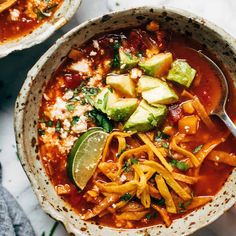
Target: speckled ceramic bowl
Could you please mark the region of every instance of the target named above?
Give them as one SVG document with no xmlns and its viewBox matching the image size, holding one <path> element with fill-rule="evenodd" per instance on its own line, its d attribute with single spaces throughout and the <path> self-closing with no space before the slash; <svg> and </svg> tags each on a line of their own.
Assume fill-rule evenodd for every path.
<svg viewBox="0 0 236 236">
<path fill-rule="evenodd" d="M 81 0 L 64 0 L 62 4 L 57 10 L 49 21 L 47 21 L 40 26 L 34 30 L 31 33 L 13 40 L 10 40 L 3 43 L 0 43 L 0 58 L 4 57 L 11 53 L 11 52 L 29 48 L 42 42 L 51 36 L 54 32 L 60 28 L 69 21 L 76 12 L 81 3 Z"/>
<path fill-rule="evenodd" d="M 15 113 L 15 131 L 18 150 L 21 162 L 32 184 L 34 190 L 44 211 L 57 220 L 62 222 L 67 230 L 72 235 L 105 235 L 110 236 L 153 235 L 174 236 L 187 235 L 208 224 L 215 220 L 233 205 L 236 201 L 236 170 L 234 170 L 218 194 L 217 194 L 212 202 L 182 218 L 174 221 L 172 225 L 168 228 L 163 225 L 159 225 L 151 227 L 131 230 L 119 230 L 100 226 L 83 221 L 75 213 L 56 193 L 53 186 L 46 174 L 42 164 L 38 150 L 37 127 L 37 123 L 39 108 L 45 86 L 49 80 L 51 75 L 60 64 L 72 47 L 78 47 L 96 34 L 125 27 L 133 27 L 145 23 L 151 19 L 159 21 L 163 27 L 171 28 L 177 31 L 181 32 L 194 39 L 205 44 L 208 49 L 216 53 L 217 58 L 223 63 L 234 80 L 234 85 L 236 88 L 236 44 L 233 38 L 221 29 L 203 19 L 184 11 L 171 9 L 159 8 L 149 8 L 147 7 L 112 13 L 99 18 L 94 19 L 84 23 L 75 28 L 60 39 L 47 51 L 30 71 L 16 102 Z"/>
</svg>

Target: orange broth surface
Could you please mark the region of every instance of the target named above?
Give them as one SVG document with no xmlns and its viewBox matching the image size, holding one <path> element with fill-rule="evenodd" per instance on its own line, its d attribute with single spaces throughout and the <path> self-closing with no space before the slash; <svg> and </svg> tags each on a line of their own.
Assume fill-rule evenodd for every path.
<svg viewBox="0 0 236 236">
<path fill-rule="evenodd" d="M 31 14 L 27 8 L 27 4 L 29 4 L 29 0 L 17 0 L 17 2 L 11 6 L 11 7 L 0 13 L 0 43 L 2 43 L 8 40 L 15 39 L 19 37 L 32 33 L 33 29 L 34 30 L 44 23 L 44 22 L 49 20 L 53 14 L 49 15 L 51 16 L 46 16 L 34 14 L 36 12 L 37 6 L 31 8 Z M 54 4 L 52 8 L 51 7 L 50 12 L 54 13 L 57 8 L 58 8 L 62 1 L 63 0 L 57 0 L 52 4 Z M 12 20 L 11 13 L 9 13 L 16 10 L 19 12 L 19 17 L 15 18 L 17 19 Z"/>
<path fill-rule="evenodd" d="M 197 50 L 204 49 L 200 44 L 194 42 L 190 39 L 173 32 L 166 32 L 169 37 L 165 38 L 164 50 L 170 51 L 173 55 L 174 59 L 177 58 L 186 59 L 191 66 L 197 70 L 197 74 L 192 85 L 187 91 L 197 95 L 207 111 L 210 112 L 217 104 L 220 98 L 221 90 L 221 85 L 214 70 L 205 59 L 200 57 L 197 52 L 193 51 L 192 48 Z M 56 149 L 48 149 L 44 143 L 39 138 L 39 147 L 42 157 L 46 156 L 47 153 L 52 153 L 53 158 L 43 158 L 41 159 L 52 182 L 55 186 L 68 184 L 71 190 L 69 194 L 62 195 L 63 199 L 68 203 L 79 213 L 83 212 L 86 209 L 88 209 L 94 205 L 87 202 L 82 198 L 83 194 L 91 184 L 90 182 L 81 193 L 68 177 L 66 168 L 67 164 L 67 154 L 62 154 Z M 200 170 L 200 180 L 192 188 L 193 192 L 195 196 L 214 196 L 219 191 L 230 174 L 233 168 L 224 164 L 215 163 L 209 160 L 205 160 Z M 62 96 L 66 88 L 74 89 L 80 85 L 84 78 L 74 71 L 66 69 L 72 62 L 68 57 L 54 74 L 47 86 L 45 92 L 47 94 L 51 94 L 51 101 L 43 99 L 39 115 L 41 119 L 44 118 L 44 111 L 47 106 L 54 103 L 57 96 Z M 202 122 L 194 140 L 188 148 L 192 150 L 196 147 L 202 144 L 202 136 L 209 135 L 213 139 L 219 135 L 219 132 L 225 132 L 226 129 L 222 122 L 217 119 L 213 119 L 218 129 L 209 131 Z M 114 37 L 118 37 L 122 32 L 116 32 L 111 35 L 100 36 L 95 39 L 100 39 L 100 47 L 105 48 L 105 54 L 95 56 L 93 60 L 94 66 L 104 60 L 113 56 L 112 50 L 108 47 L 106 38 Z M 149 220 L 142 220 L 133 222 L 133 228 L 138 228 L 163 223 L 161 217 L 157 216 Z M 228 152 L 235 152 L 235 148 L 236 140 L 230 135 L 227 141 L 217 147 L 216 149 Z M 110 214 L 108 214 L 100 218 L 96 216 L 93 220 L 98 224 L 114 227 L 114 220 Z M 89 53 L 92 49 L 92 41 L 90 41 L 82 47 L 84 55 L 89 58 Z M 173 118 L 169 111 L 164 124 L 169 124 L 175 128 L 177 128 L 176 122 L 173 122 Z M 231 95 L 228 104 L 229 114 L 236 110 L 236 106 Z M 176 92 L 180 95 L 184 88 L 177 85 L 174 87 Z M 189 212 L 185 212 L 182 214 L 171 215 L 171 219 L 175 219 L 181 217 Z M 169 107 L 175 106 L 173 109 L 185 100 L 180 97 L 180 101 L 176 104 Z M 123 30 L 122 35 L 129 35 L 129 30 Z M 115 158 L 111 149 L 109 155 L 110 159 Z M 130 44 L 135 43 L 132 39 L 127 36 Z M 137 140 L 133 142 L 136 146 L 139 141 Z M 186 172 L 191 175 L 191 169 Z M 116 144 L 114 141 L 113 145 L 115 150 Z M 0 26 L 3 24 L 0 20 Z M 105 70 L 105 74 L 109 72 Z"/>
</svg>

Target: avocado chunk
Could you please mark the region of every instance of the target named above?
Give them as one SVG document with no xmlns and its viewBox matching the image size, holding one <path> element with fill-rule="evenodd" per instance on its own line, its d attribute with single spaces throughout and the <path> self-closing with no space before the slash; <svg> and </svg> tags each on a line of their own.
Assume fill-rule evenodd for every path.
<svg viewBox="0 0 236 236">
<path fill-rule="evenodd" d="M 191 67 L 185 60 L 181 59 L 178 59 L 173 62 L 168 74 L 167 79 L 175 82 L 188 88 L 189 88 L 196 74 L 196 70 Z"/>
<path fill-rule="evenodd" d="M 131 78 L 130 79 L 129 75 L 111 75 L 106 77 L 106 83 L 126 97 L 134 97 L 136 96 L 135 85 Z"/>
<path fill-rule="evenodd" d="M 113 120 L 116 121 L 126 121 L 131 115 L 134 112 L 138 105 L 138 99 L 134 98 L 128 98 L 124 99 L 120 99 L 114 103 L 109 106 L 108 111 L 108 117 Z"/>
<path fill-rule="evenodd" d="M 174 90 L 169 87 L 167 83 L 159 79 L 147 76 L 143 76 L 139 79 L 138 86 L 138 91 L 142 93 L 142 97 L 150 104 L 154 106 L 158 104 L 170 104 L 178 101 L 178 97 Z"/>
<path fill-rule="evenodd" d="M 139 105 L 135 111 L 130 117 L 124 126 L 124 129 L 129 130 L 131 130 L 139 132 L 143 132 L 148 131 L 161 124 L 167 113 L 167 109 L 165 105 L 158 105 L 154 107 L 148 104 L 146 101 L 142 100 Z"/>
<path fill-rule="evenodd" d="M 108 107 L 119 99 L 118 95 L 108 87 L 104 87 L 95 97 L 94 100 L 94 104 L 95 108 L 103 112 L 103 113 L 107 113 Z"/>
<path fill-rule="evenodd" d="M 129 69 L 133 68 L 134 67 L 138 64 L 139 60 L 136 56 L 132 55 L 129 51 L 126 50 L 122 47 L 120 47 L 119 50 L 120 63 L 120 67 L 122 70 Z"/>
<path fill-rule="evenodd" d="M 139 62 L 140 69 L 141 68 L 144 72 L 144 73 L 150 76 L 157 77 L 164 76 L 162 75 L 166 74 L 171 66 L 171 64 L 173 61 L 172 55 L 169 51 L 168 53 L 160 53 L 151 57 L 151 58 L 144 59 L 144 60 Z"/>
</svg>

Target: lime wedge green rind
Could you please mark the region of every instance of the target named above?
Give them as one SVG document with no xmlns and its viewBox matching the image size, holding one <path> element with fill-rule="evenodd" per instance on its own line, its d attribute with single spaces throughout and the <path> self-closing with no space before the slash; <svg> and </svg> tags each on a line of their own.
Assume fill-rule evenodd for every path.
<svg viewBox="0 0 236 236">
<path fill-rule="evenodd" d="M 105 133 L 102 128 L 92 128 L 78 138 L 73 147 L 68 157 L 68 175 L 73 182 L 82 190 L 84 189 L 89 180 L 92 176 L 97 166 L 101 156 L 106 140 L 109 134 Z"/>
</svg>

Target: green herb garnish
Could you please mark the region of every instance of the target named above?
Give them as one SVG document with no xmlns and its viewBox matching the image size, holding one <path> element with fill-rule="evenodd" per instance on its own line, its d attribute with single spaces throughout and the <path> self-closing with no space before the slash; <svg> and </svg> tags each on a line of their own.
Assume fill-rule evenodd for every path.
<svg viewBox="0 0 236 236">
<path fill-rule="evenodd" d="M 73 104 L 68 104 L 67 103 L 66 108 L 68 111 L 73 111 L 74 110 L 76 106 Z"/>
<path fill-rule="evenodd" d="M 114 69 L 118 68 L 120 65 L 119 49 L 121 45 L 119 44 L 121 43 L 115 43 L 113 47 L 114 52 L 114 56 L 111 63 L 111 68 Z"/>
<path fill-rule="evenodd" d="M 117 155 L 117 157 L 120 157 L 125 151 L 125 149 L 122 149 Z"/>
<path fill-rule="evenodd" d="M 128 161 L 126 161 L 123 166 L 123 170 L 126 172 L 129 172 L 131 169 L 131 167 Z"/>
<path fill-rule="evenodd" d="M 120 200 L 123 201 L 127 201 L 131 199 L 132 197 L 133 196 L 129 193 L 125 193 L 124 195 L 120 197 Z"/>
<path fill-rule="evenodd" d="M 80 117 L 78 116 L 73 116 L 72 119 L 72 123 L 71 121 L 72 125 L 75 125 L 80 119 Z"/>
<path fill-rule="evenodd" d="M 133 158 L 130 158 L 131 165 L 132 164 L 138 164 L 139 163 L 137 159 Z"/>
<path fill-rule="evenodd" d="M 169 135 L 161 131 L 158 131 L 156 137 L 155 136 L 155 141 L 160 141 L 164 139 L 165 140 L 167 140 L 171 137 Z"/>
<path fill-rule="evenodd" d="M 189 168 L 188 164 L 184 162 L 179 161 L 174 159 L 173 158 L 170 162 L 171 165 L 176 167 L 177 168 L 182 171 L 187 171 Z"/>
<path fill-rule="evenodd" d="M 168 149 L 169 147 L 169 143 L 165 142 L 162 142 L 161 144 L 163 148 L 164 148 Z"/>
<path fill-rule="evenodd" d="M 201 149 L 202 149 L 203 145 L 200 145 L 196 147 L 193 151 L 194 154 L 198 153 Z"/>
<path fill-rule="evenodd" d="M 112 93 L 113 93 L 113 89 L 110 87 L 108 87 L 108 90 Z"/>
<path fill-rule="evenodd" d="M 100 112 L 96 109 L 95 109 L 91 111 L 90 111 L 87 113 L 88 115 L 92 120 L 94 122 L 99 126 L 103 128 L 107 133 L 108 131 L 108 133 L 112 131 L 113 127 L 112 123 L 111 122 L 104 113 Z"/>
<path fill-rule="evenodd" d="M 52 127 L 53 125 L 53 121 L 49 120 L 50 121 L 46 121 L 45 123 L 47 127 Z"/>
<path fill-rule="evenodd" d="M 61 124 L 59 120 L 58 122 L 57 120 L 55 128 L 56 132 L 60 132 L 61 128 Z"/>
<path fill-rule="evenodd" d="M 82 92 L 87 95 L 92 96 L 96 95 L 97 93 L 101 91 L 100 88 L 92 87 L 86 87 L 86 86 L 82 88 Z"/>
<path fill-rule="evenodd" d="M 160 206 L 165 206 L 165 199 L 163 198 L 159 199 L 153 199 L 151 200 L 155 203 L 153 204 L 156 204 Z"/>
<path fill-rule="evenodd" d="M 41 135 L 45 135 L 45 130 L 39 128 L 38 131 L 38 133 L 41 137 Z"/>
</svg>

